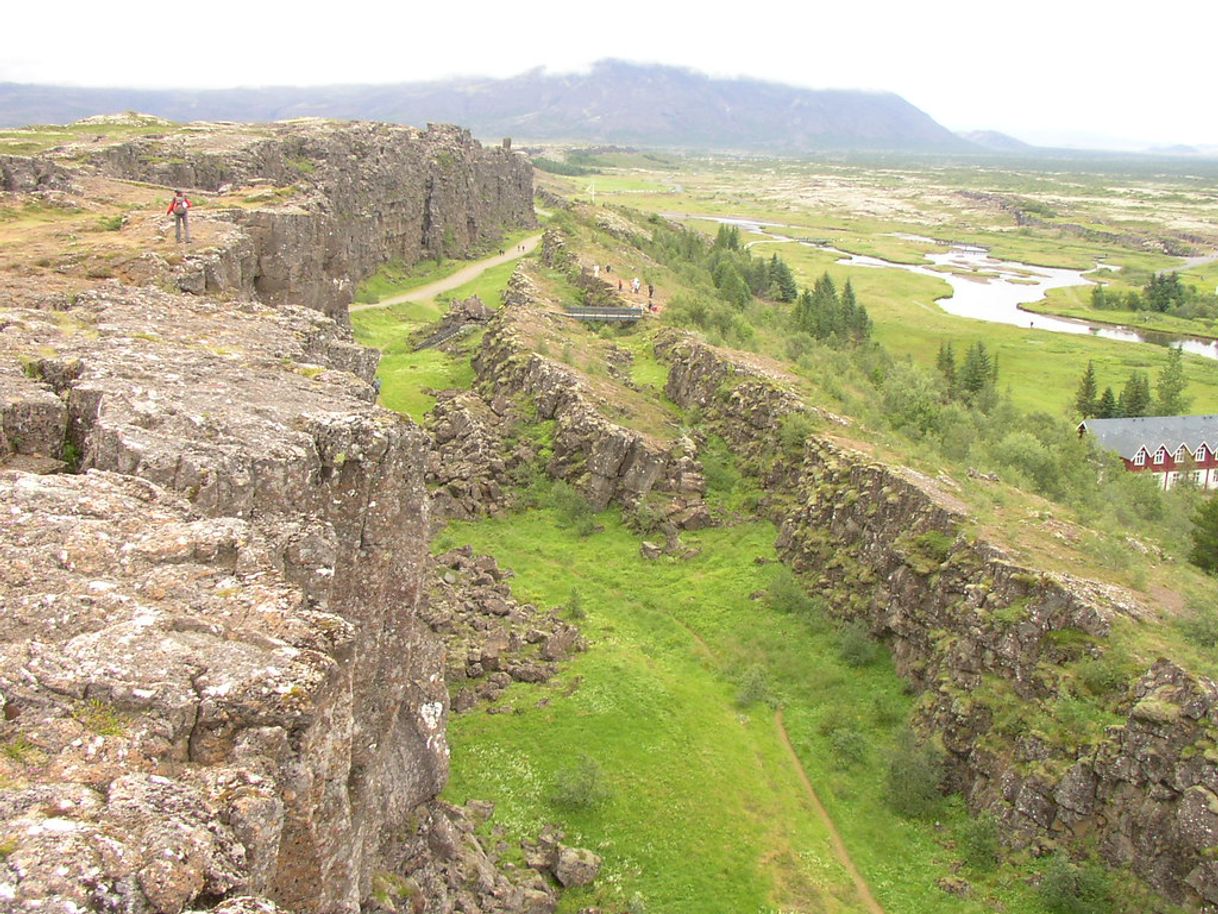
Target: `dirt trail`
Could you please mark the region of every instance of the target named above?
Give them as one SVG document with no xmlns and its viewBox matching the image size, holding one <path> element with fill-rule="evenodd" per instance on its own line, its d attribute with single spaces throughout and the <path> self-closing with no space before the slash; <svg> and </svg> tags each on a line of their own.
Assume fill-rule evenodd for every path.
<svg viewBox="0 0 1218 914">
<path fill-rule="evenodd" d="M 782 708 L 777 708 L 775 714 L 775 723 L 790 762 L 797 774 L 803 787 L 806 797 L 828 832 L 834 854 L 853 882 L 861 902 L 870 914 L 884 914 L 884 910 L 872 894 L 867 883 L 853 862 L 836 827 L 815 791 L 807 774 L 794 749 L 784 724 Z M 711 659 L 715 656 L 707 642 L 692 628 L 675 616 L 669 616 L 675 623 L 690 635 L 700 653 Z"/>
<path fill-rule="evenodd" d="M 808 800 L 827 829 L 835 855 L 852 880 L 863 904 L 870 914 L 884 914 L 883 910 L 872 894 L 865 880 L 854 864 L 835 825 L 819 799 L 803 766 L 795 752 L 785 727 L 781 707 L 775 712 L 775 722 L 791 763 L 798 774 Z"/>
<path fill-rule="evenodd" d="M 374 303 L 350 305 L 349 312 L 355 312 L 375 308 L 386 307 L 406 302 L 422 302 L 458 287 L 476 278 L 488 269 L 521 257 L 535 249 L 542 236 L 538 233 L 513 246 L 512 250 L 483 259 L 470 264 L 448 277 Z"/>
</svg>

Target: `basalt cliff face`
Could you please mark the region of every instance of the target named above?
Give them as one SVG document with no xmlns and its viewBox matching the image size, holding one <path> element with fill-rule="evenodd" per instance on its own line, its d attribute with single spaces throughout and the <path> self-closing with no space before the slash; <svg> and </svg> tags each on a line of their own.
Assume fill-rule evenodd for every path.
<svg viewBox="0 0 1218 914">
<path fill-rule="evenodd" d="M 195 196 L 193 216 L 233 227 L 223 242 L 187 256 L 187 267 L 175 270 L 175 279 L 185 292 L 257 296 L 261 301 L 314 307 L 343 324 L 357 283 L 390 259 L 410 264 L 426 258 L 463 256 L 498 240 L 504 228 L 533 226 L 531 164 L 504 147 L 483 148 L 465 129 L 433 124 L 426 130 L 372 123 L 338 123 L 306 120 L 272 125 L 192 125 L 158 135 L 113 142 L 74 143 L 39 157 L 2 164 L 5 190 L 36 190 L 64 182 L 64 163 L 115 178 L 188 189 Z"/>
<path fill-rule="evenodd" d="M 0 312 L 0 649 L 1 897 L 5 910 L 171 912 L 186 910 L 352 912 L 376 895 L 417 911 L 449 909 L 463 896 L 467 910 L 543 910 L 553 902 L 542 886 L 513 886 L 488 862 L 467 815 L 435 801 L 448 773 L 443 647 L 423 612 L 429 581 L 428 435 L 377 405 L 371 382 L 377 355 L 353 344 L 344 322 L 345 286 L 383 260 L 429 250 L 450 227 L 458 246 L 485 242 L 498 229 L 530 223 L 528 171 L 500 151 L 480 152 L 460 130 L 309 126 L 266 129 L 274 136 L 239 143 L 238 152 L 197 154 L 186 138 L 180 162 L 151 164 L 139 158 L 145 142 L 101 151 L 76 173 L 45 165 L 5 166 L 18 207 L 33 194 L 58 206 L 101 166 L 123 176 L 201 185 L 278 178 L 278 163 L 303 143 L 318 177 L 299 213 L 201 212 L 195 228 L 213 243 L 185 259 L 148 238 L 146 284 L 99 278 L 68 296 L 55 288 L 72 258 L 52 262 L 44 279 L 31 268 L 6 279 L 14 291 Z M 183 265 L 236 263 L 227 280 L 182 292 Z"/>
<path fill-rule="evenodd" d="M 1002 821 L 1008 840 L 1023 847 L 1066 838 L 1093 838 L 1108 861 L 1128 866 L 1172 899 L 1203 909 L 1218 902 L 1218 868 L 1211 854 L 1218 837 L 1218 685 L 1161 659 L 1113 700 L 1126 720 L 1103 731 L 1098 741 L 1067 750 L 1015 718 L 1000 719 L 996 707 L 1033 707 L 1057 697 L 1063 668 L 1105 656 L 1110 627 L 1119 615 L 1137 619 L 1144 610 L 1120 589 L 1022 566 L 997 546 L 965 533 L 966 513 L 946 482 L 876 460 L 839 439 L 849 434 L 826 415 L 814 416 L 778 374 L 674 332 L 660 339 L 656 352 L 671 366 L 666 393 L 681 406 L 697 407 L 773 494 L 768 508 L 781 527 L 779 549 L 785 560 L 832 598 L 838 614 L 861 623 L 891 646 L 898 670 L 923 693 L 918 720 L 924 732 L 938 734 L 947 750 L 953 778 L 974 810 L 988 810 Z M 775 455 L 773 444 L 787 416 L 798 413 L 817 420 L 827 430 L 810 436 L 799 453 Z"/>
</svg>

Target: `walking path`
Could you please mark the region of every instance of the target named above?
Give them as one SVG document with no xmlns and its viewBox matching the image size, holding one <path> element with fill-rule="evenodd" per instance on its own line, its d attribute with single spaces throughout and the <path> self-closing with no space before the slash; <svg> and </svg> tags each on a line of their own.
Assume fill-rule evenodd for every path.
<svg viewBox="0 0 1218 914">
<path fill-rule="evenodd" d="M 883 910 L 872 894 L 862 875 L 854 864 L 834 823 L 817 795 L 805 770 L 794 750 L 784 724 L 782 709 L 778 708 L 775 714 L 775 722 L 788 756 L 800 779 L 807 798 L 828 832 L 835 855 L 852 880 L 863 904 L 870 914 L 884 914 Z"/>
<path fill-rule="evenodd" d="M 815 791 L 808 776 L 793 747 L 784 723 L 782 708 L 777 708 L 775 714 L 775 723 L 790 762 L 800 779 L 805 795 L 816 814 L 826 828 L 834 854 L 853 882 L 861 902 L 870 914 L 885 914 L 884 910 L 872 894 L 868 885 L 849 854 L 839 832 Z M 715 655 L 705 640 L 692 628 L 674 616 L 669 617 L 690 635 L 700 653 L 713 660 Z"/>
<path fill-rule="evenodd" d="M 406 302 L 420 302 L 428 300 L 440 294 L 457 288 L 473 280 L 489 269 L 521 257 L 535 249 L 542 237 L 539 232 L 514 245 L 511 250 L 472 263 L 445 278 L 374 303 L 350 305 L 349 311 L 354 312 L 390 306 Z"/>
</svg>

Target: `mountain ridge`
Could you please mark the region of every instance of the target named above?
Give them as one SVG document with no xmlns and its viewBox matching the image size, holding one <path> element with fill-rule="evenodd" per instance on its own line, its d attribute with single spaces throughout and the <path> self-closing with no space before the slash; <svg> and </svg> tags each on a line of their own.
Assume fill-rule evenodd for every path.
<svg viewBox="0 0 1218 914">
<path fill-rule="evenodd" d="M 505 79 L 463 78 L 385 85 L 351 85 L 190 90 L 102 89 L 0 83 L 0 126 L 62 122 L 119 110 L 139 110 L 178 121 L 203 120 L 265 121 L 306 116 L 381 120 L 422 125 L 428 122 L 458 122 L 482 138 L 512 136 L 527 140 L 612 142 L 659 146 L 795 153 L 831 149 L 967 152 L 976 148 L 895 93 L 837 89 L 815 90 L 746 78 L 721 79 L 683 68 L 602 60 L 585 72 L 552 74 L 536 68 Z"/>
</svg>

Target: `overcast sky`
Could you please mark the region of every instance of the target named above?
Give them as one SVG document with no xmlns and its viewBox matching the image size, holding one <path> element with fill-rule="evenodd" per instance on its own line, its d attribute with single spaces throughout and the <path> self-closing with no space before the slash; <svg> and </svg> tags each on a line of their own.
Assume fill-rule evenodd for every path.
<svg viewBox="0 0 1218 914">
<path fill-rule="evenodd" d="M 431 0 L 384 5 L 363 0 L 285 6 L 252 0 L 187 3 L 59 0 L 51 5 L 15 1 L 4 4 L 0 81 L 159 88 L 414 81 L 456 75 L 508 76 L 541 65 L 554 72 L 575 70 L 606 57 L 686 66 L 719 76 L 745 75 L 814 88 L 862 88 L 895 91 L 951 129 L 997 129 L 1034 143 L 1139 147 L 1181 143 L 1218 146 L 1218 71 L 1213 46 L 1218 30 L 1218 0 L 1160 0 L 1150 3 L 1072 0 L 896 2 L 820 3 L 816 0 L 685 4 L 676 7 L 664 0 L 615 0 L 611 2 Z"/>
</svg>

